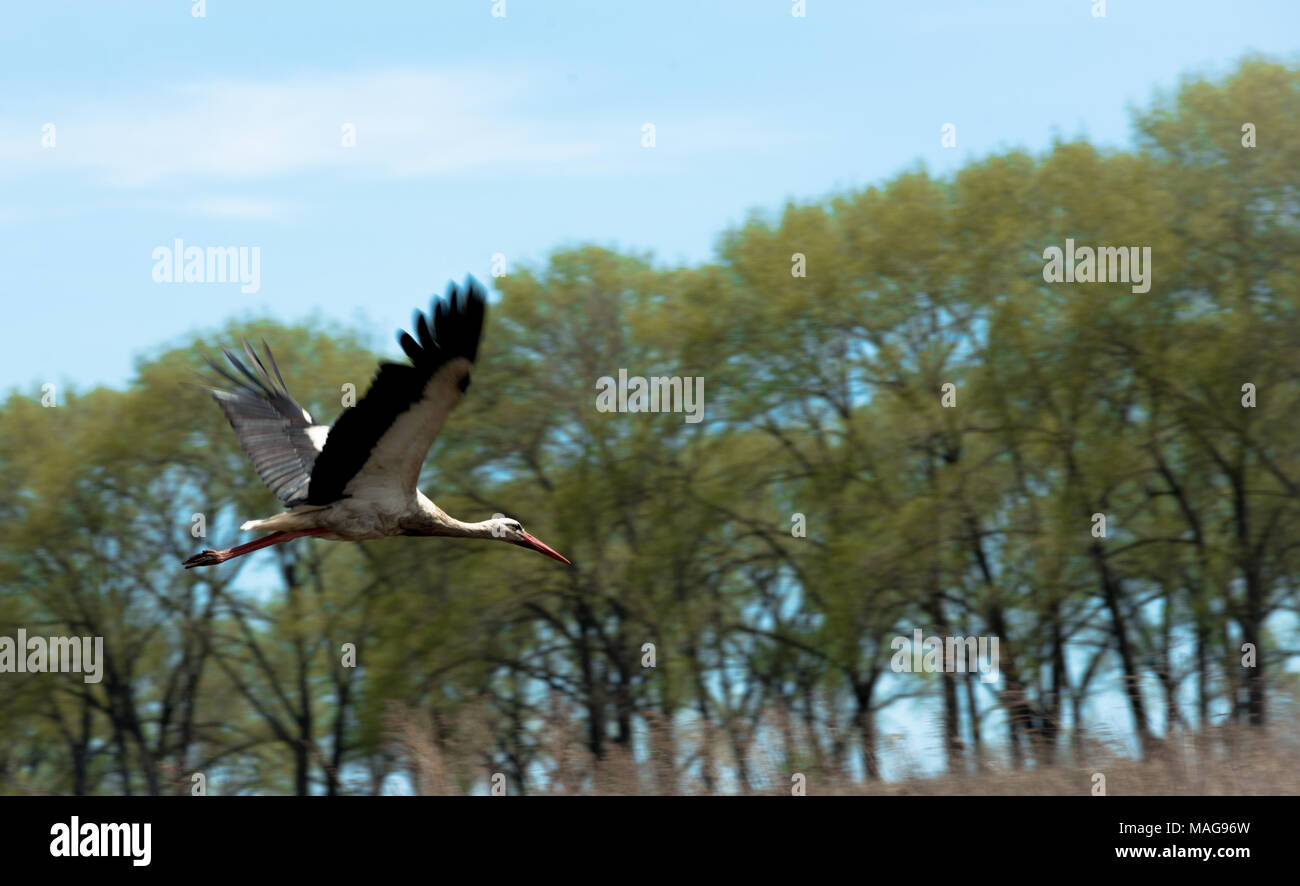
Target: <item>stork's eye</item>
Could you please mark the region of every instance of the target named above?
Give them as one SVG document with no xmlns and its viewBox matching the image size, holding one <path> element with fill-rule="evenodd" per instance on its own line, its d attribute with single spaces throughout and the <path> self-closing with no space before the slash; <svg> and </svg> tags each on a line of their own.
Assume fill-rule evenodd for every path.
<svg viewBox="0 0 1300 886">
<path fill-rule="evenodd" d="M 510 521 L 507 525 L 509 529 L 513 531 L 522 532 L 522 526 L 519 522 L 515 521 Z"/>
</svg>

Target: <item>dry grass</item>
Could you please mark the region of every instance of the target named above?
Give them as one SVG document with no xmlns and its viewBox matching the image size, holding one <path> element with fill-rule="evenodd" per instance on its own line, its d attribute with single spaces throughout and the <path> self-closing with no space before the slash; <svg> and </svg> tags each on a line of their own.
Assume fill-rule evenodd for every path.
<svg viewBox="0 0 1300 886">
<path fill-rule="evenodd" d="M 1095 751 L 1088 766 L 1059 765 L 1015 770 L 997 763 L 979 775 L 950 775 L 855 786 L 839 793 L 870 795 L 1090 795 L 1096 774 L 1104 775 L 1106 795 L 1189 796 L 1300 794 L 1300 749 L 1273 739 L 1221 730 L 1212 735 L 1187 734 L 1167 740 L 1147 761 L 1131 759 L 1105 747 Z"/>
<path fill-rule="evenodd" d="M 901 796 L 1091 795 L 1096 774 L 1104 775 L 1107 795 L 1300 795 L 1300 748 L 1291 731 L 1276 725 L 1271 737 L 1223 727 L 1204 734 L 1182 733 L 1163 741 L 1147 761 L 1133 759 L 1102 740 L 1089 741 L 1081 753 L 1087 763 L 1014 768 L 1002 760 L 986 759 L 979 774 L 916 775 L 869 783 L 827 766 L 824 754 L 800 751 L 797 756 L 808 765 L 786 768 L 777 749 L 755 743 L 744 754 L 749 790 L 741 790 L 734 752 L 712 729 L 679 724 L 674 727 L 651 719 L 640 736 L 641 760 L 613 744 L 599 760 L 587 750 L 582 725 L 550 711 L 536 734 L 536 762 L 528 768 L 527 793 L 534 795 L 596 795 L 729 794 L 790 795 L 792 772 L 804 774 L 808 795 Z M 449 748 L 470 746 L 480 749 L 492 747 L 487 717 L 480 711 L 469 711 L 454 725 L 444 724 L 441 742 L 425 716 L 397 705 L 388 712 L 389 741 L 417 794 L 485 793 L 495 766 L 483 750 L 453 758 Z M 894 751 L 906 760 L 905 748 Z M 507 792 L 518 793 L 513 783 Z"/>
</svg>

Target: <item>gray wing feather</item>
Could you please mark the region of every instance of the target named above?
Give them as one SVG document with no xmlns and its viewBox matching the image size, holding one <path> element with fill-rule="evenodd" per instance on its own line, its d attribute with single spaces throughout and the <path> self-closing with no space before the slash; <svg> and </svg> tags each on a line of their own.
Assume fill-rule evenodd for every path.
<svg viewBox="0 0 1300 886">
<path fill-rule="evenodd" d="M 306 503 L 312 470 L 329 428 L 318 424 L 289 394 L 268 345 L 262 341 L 265 363 L 245 340 L 244 348 L 252 370 L 227 349 L 223 352 L 242 377 L 238 377 L 209 359 L 208 364 L 235 387 L 232 391 L 209 387 L 209 391 L 221 407 L 262 480 L 287 507 Z"/>
</svg>

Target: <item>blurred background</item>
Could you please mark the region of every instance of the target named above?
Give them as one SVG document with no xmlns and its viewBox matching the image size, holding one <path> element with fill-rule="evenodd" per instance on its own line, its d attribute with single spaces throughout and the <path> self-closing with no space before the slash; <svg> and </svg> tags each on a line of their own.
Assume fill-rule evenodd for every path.
<svg viewBox="0 0 1300 886">
<path fill-rule="evenodd" d="M 487 793 L 496 774 L 509 793 L 787 793 L 799 773 L 812 793 L 1086 793 L 1103 770 L 1113 792 L 1294 792 L 1300 550 L 1300 193 L 1300 9 L 1289 3 L 960 3 L 884 9 L 860 3 L 479 3 L 350 10 L 243 3 L 52 4 L 5 11 L 0 36 L 0 634 L 102 636 L 104 676 L 0 673 L 0 794 L 188 794 L 201 772 L 210 794 Z M 270 341 L 291 392 L 322 422 L 338 416 L 344 385 L 363 393 L 379 359 L 399 357 L 391 331 L 467 271 L 493 290 L 474 386 L 435 444 L 420 488 L 465 521 L 507 513 L 577 564 L 571 571 L 526 552 L 467 540 L 299 541 L 204 571 L 178 567 L 192 552 L 242 542 L 238 523 L 279 510 L 194 374 L 242 336 Z M 704 418 L 597 411 L 597 378 L 627 374 L 704 378 Z M 896 672 L 893 642 L 914 633 L 999 639 L 999 675 Z M 154 249 L 185 245 L 258 248 L 260 284 L 154 282 Z M 1044 250 L 1076 245 L 1150 248 L 1151 284 L 1047 282 Z"/>
</svg>

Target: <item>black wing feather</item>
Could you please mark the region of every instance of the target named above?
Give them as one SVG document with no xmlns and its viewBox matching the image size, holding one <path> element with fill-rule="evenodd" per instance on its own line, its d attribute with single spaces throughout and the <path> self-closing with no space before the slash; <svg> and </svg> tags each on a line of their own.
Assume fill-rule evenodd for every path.
<svg viewBox="0 0 1300 886">
<path fill-rule="evenodd" d="M 410 360 L 414 363 L 420 360 L 422 355 L 421 348 L 411 336 L 407 332 L 402 332 L 398 340 L 400 345 Z"/>
<path fill-rule="evenodd" d="M 486 309 L 486 296 L 481 286 L 470 276 L 463 288 L 450 282 L 445 300 L 435 300 L 432 307 L 433 325 L 421 313 L 414 324 L 419 341 L 402 331 L 397 339 L 411 364 L 382 363 L 365 396 L 354 406 L 344 411 L 332 428 L 325 446 L 315 462 L 310 481 L 308 503 L 323 506 L 344 497 L 347 485 L 365 465 L 376 445 L 397 419 L 423 399 L 429 380 L 448 362 L 461 357 L 473 364 L 476 357 Z M 467 379 L 461 379 L 460 390 L 465 390 Z"/>
</svg>

